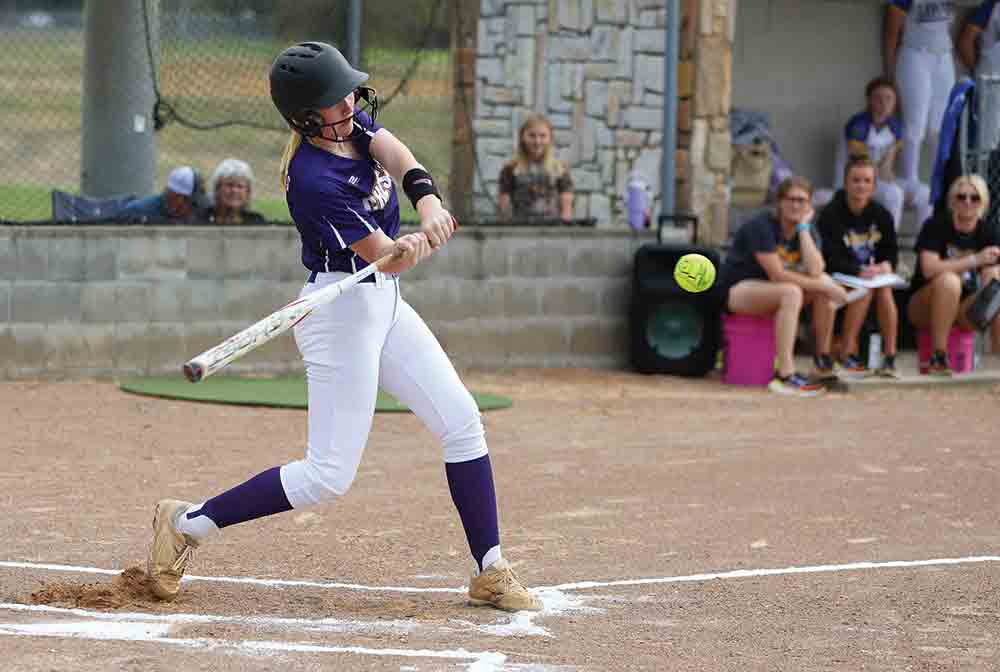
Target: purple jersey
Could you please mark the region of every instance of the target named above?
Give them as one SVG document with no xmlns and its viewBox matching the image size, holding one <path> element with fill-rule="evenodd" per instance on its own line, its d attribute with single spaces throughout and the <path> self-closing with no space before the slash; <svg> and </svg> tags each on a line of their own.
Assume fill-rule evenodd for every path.
<svg viewBox="0 0 1000 672">
<path fill-rule="evenodd" d="M 380 126 L 373 124 L 367 114 L 359 111 L 355 116 L 368 131 L 353 142 L 362 159 L 352 159 L 334 155 L 303 140 L 289 165 L 286 192 L 288 208 L 302 239 L 302 262 L 307 269 L 320 272 L 341 271 L 353 273 L 369 265 L 348 247 L 380 228 L 390 238 L 395 238 L 399 230 L 400 212 L 393 180 L 386 170 L 370 155 L 370 142 Z"/>
</svg>

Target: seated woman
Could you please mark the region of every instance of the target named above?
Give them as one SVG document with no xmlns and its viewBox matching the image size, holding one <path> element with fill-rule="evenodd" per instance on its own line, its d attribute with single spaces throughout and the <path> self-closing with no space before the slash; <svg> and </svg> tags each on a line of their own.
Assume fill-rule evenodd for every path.
<svg viewBox="0 0 1000 672">
<path fill-rule="evenodd" d="M 726 309 L 732 313 L 756 315 L 774 315 L 778 364 L 776 378 L 768 385 L 772 392 L 802 396 L 816 396 L 824 390 L 822 383 L 835 377 L 830 352 L 835 309 L 847 301 L 847 292 L 824 273 L 824 261 L 810 223 L 814 213 L 811 206 L 812 186 L 805 178 L 794 176 L 783 180 L 776 191 L 777 204 L 774 211 L 765 211 L 749 220 L 737 231 L 720 273 L 720 286 L 724 292 Z M 801 309 L 811 304 L 815 339 L 814 373 L 811 379 L 795 371 L 793 353 Z"/>
<path fill-rule="evenodd" d="M 553 156 L 552 145 L 552 125 L 544 116 L 533 116 L 526 120 L 520 127 L 518 148 L 513 159 L 503 166 L 499 176 L 499 196 L 498 203 L 501 214 L 505 219 L 561 219 L 566 222 L 573 217 L 573 182 L 566 165 Z"/>
<path fill-rule="evenodd" d="M 898 262 L 898 246 L 892 217 L 887 209 L 873 199 L 876 186 L 876 166 L 868 158 L 854 158 L 849 161 L 845 170 L 844 189 L 838 191 L 829 205 L 823 209 L 817 224 L 823 243 L 823 254 L 828 272 L 869 278 L 894 271 Z M 898 311 L 891 287 L 881 287 L 868 292 L 866 296 L 851 303 L 845 308 L 842 331 L 841 367 L 849 376 L 862 377 L 871 373 L 859 357 L 859 334 L 874 299 L 880 330 L 884 344 L 884 358 L 876 373 L 884 377 L 896 378 L 895 360 L 898 332 Z"/>
<path fill-rule="evenodd" d="M 928 372 L 933 375 L 948 376 L 952 374 L 947 355 L 947 343 L 950 331 L 955 325 L 968 330 L 975 329 L 966 316 L 966 312 L 975 299 L 977 292 L 991 280 L 1000 278 L 1000 247 L 983 216 L 989 209 L 989 190 L 982 177 L 974 174 L 957 177 L 948 190 L 948 211 L 931 219 L 920 233 L 916 243 L 917 265 L 911 285 L 912 295 L 908 305 L 908 317 L 916 328 L 930 330 L 933 346 Z M 1000 320 L 994 319 L 990 327 L 993 352 L 1000 352 Z"/>
<path fill-rule="evenodd" d="M 866 107 L 848 120 L 837 148 L 835 176 L 838 181 L 842 178 L 848 159 L 857 157 L 870 159 L 876 167 L 877 182 L 875 186 L 874 199 L 886 207 L 892 216 L 895 229 L 899 229 L 905 202 L 916 208 L 917 230 L 931 216 L 930 190 L 927 185 L 916 181 L 906 182 L 896 178 L 895 165 L 904 143 L 904 123 L 896 116 L 898 96 L 894 82 L 880 76 L 870 81 L 865 88 Z M 830 200 L 830 190 L 821 190 L 823 194 L 818 193 L 813 205 L 820 207 Z M 836 188 L 843 188 L 844 184 L 838 184 Z"/>
<path fill-rule="evenodd" d="M 265 222 L 265 218 L 260 214 L 249 209 L 254 178 L 251 168 L 246 162 L 233 158 L 227 158 L 219 163 L 212 174 L 210 190 L 213 204 L 201 211 L 200 216 L 203 221 L 222 225 L 239 224 L 259 224 Z"/>
</svg>

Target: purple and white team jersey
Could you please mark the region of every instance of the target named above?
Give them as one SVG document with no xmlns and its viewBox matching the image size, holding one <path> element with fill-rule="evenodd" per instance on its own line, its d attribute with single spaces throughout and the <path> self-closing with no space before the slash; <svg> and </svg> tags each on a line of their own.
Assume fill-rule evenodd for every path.
<svg viewBox="0 0 1000 672">
<path fill-rule="evenodd" d="M 349 246 L 379 229 L 394 240 L 399 230 L 400 220 L 399 206 L 393 180 L 385 169 L 370 155 L 370 142 L 380 127 L 364 112 L 356 111 L 356 119 L 368 132 L 353 141 L 362 159 L 352 159 L 334 155 L 305 141 L 301 143 L 289 165 L 286 186 L 286 201 L 302 241 L 302 262 L 307 269 L 318 272 L 343 271 L 353 273 L 368 265 L 364 259 L 353 252 Z"/>
</svg>

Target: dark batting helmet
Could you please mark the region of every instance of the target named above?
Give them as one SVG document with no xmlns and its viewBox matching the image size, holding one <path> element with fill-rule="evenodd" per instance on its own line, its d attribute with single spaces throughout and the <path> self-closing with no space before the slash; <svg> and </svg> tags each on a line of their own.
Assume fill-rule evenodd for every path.
<svg viewBox="0 0 1000 672">
<path fill-rule="evenodd" d="M 321 42 L 302 42 L 286 49 L 275 59 L 270 72 L 270 89 L 272 100 L 278 110 L 292 128 L 307 137 L 319 136 L 324 126 L 331 126 L 335 124 L 324 124 L 317 110 L 335 105 L 355 91 L 367 104 L 370 116 L 373 122 L 377 113 L 377 96 L 372 88 L 360 86 L 370 78 L 368 74 L 353 68 L 339 50 L 329 44 Z M 350 137 L 363 133 L 365 129 L 356 120 Z"/>
</svg>

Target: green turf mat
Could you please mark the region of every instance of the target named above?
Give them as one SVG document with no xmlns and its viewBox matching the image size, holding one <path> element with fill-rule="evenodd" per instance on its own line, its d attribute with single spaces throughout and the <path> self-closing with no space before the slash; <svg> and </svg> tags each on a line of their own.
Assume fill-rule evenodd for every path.
<svg viewBox="0 0 1000 672">
<path fill-rule="evenodd" d="M 269 378 L 256 378 L 229 376 L 215 376 L 192 385 L 183 376 L 130 378 L 120 382 L 120 388 L 127 392 L 149 396 L 213 403 L 307 409 L 307 392 L 304 376 L 288 376 Z M 481 411 L 509 408 L 513 402 L 508 398 L 490 394 L 472 393 Z M 407 412 L 410 410 L 389 394 L 379 391 L 376 412 Z"/>
</svg>

